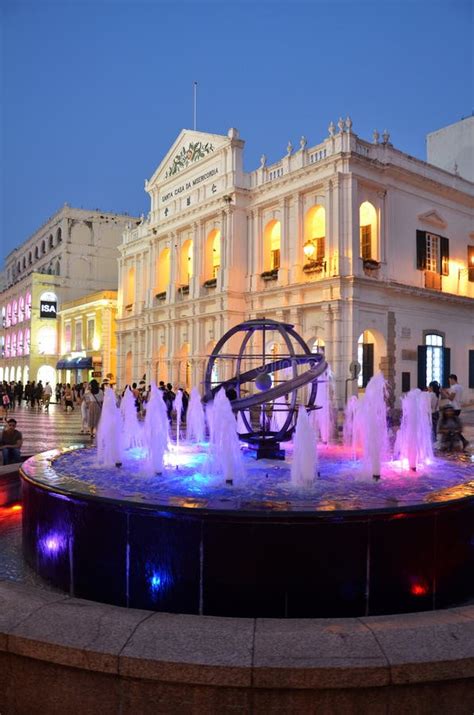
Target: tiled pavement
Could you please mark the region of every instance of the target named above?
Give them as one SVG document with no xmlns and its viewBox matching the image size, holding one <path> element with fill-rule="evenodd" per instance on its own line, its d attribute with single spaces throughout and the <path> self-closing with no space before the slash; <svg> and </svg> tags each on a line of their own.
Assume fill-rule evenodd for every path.
<svg viewBox="0 0 474 715">
<path fill-rule="evenodd" d="M 54 448 L 80 444 L 87 444 L 91 442 L 88 436 L 80 434 L 81 422 L 80 409 L 76 408 L 73 412 L 65 413 L 62 407 L 56 404 L 51 404 L 48 411 L 28 408 L 23 405 L 7 413 L 17 420 L 17 429 L 23 433 L 23 441 L 22 454 L 28 455 Z"/>
</svg>

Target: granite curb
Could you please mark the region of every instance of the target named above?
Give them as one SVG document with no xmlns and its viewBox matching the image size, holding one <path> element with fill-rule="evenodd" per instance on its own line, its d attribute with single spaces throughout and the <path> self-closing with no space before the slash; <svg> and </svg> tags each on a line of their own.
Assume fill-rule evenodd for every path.
<svg viewBox="0 0 474 715">
<path fill-rule="evenodd" d="M 203 686 L 280 690 L 380 688 L 384 686 L 468 679 L 474 679 L 474 606 L 413 614 L 347 619 L 240 619 L 159 613 L 129 609 L 74 598 L 10 581 L 0 581 L 0 653 L 136 681 L 141 680 Z"/>
</svg>

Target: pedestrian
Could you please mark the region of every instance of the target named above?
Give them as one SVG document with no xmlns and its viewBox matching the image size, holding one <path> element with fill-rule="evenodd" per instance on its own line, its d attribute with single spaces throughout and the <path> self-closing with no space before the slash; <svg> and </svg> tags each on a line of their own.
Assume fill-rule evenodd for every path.
<svg viewBox="0 0 474 715">
<path fill-rule="evenodd" d="M 104 395 L 100 389 L 97 380 L 92 379 L 89 384 L 89 392 L 85 392 L 88 414 L 88 427 L 90 431 L 91 439 L 93 441 L 100 419 L 102 406 Z"/>
<path fill-rule="evenodd" d="M 433 381 L 429 383 L 428 390 L 430 397 L 431 416 L 432 422 L 432 437 L 434 443 L 437 439 L 437 429 L 439 417 L 440 388 L 440 386 L 437 381 Z"/>
<path fill-rule="evenodd" d="M 29 404 L 31 397 L 31 384 L 29 380 L 28 380 L 25 386 L 24 391 L 25 403 L 28 408 Z"/>
<path fill-rule="evenodd" d="M 43 398 L 43 394 L 44 388 L 41 380 L 39 380 L 35 391 L 35 398 L 36 396 L 38 411 L 42 406 Z"/>
<path fill-rule="evenodd" d="M 55 399 L 57 404 L 60 404 L 61 400 L 62 383 L 57 383 L 55 389 Z"/>
<path fill-rule="evenodd" d="M 45 410 L 45 411 L 49 411 L 49 406 L 52 395 L 52 388 L 49 382 L 46 382 L 46 384 L 43 391 L 43 403 Z"/>
<path fill-rule="evenodd" d="M 441 389 L 442 394 L 448 399 L 453 409 L 455 416 L 459 418 L 461 412 L 463 388 L 458 382 L 457 374 L 450 374 L 448 378 L 449 386 L 450 387 Z M 461 430 L 459 436 L 463 445 L 463 449 L 466 449 L 469 443 L 467 439 L 463 435 Z"/>
<path fill-rule="evenodd" d="M 70 383 L 67 383 L 65 388 L 64 395 L 65 410 L 67 413 L 68 407 L 71 407 L 71 411 L 74 411 L 74 394 L 72 389 Z"/>
<path fill-rule="evenodd" d="M 167 410 L 168 419 L 171 425 L 172 417 L 172 413 L 175 396 L 171 383 L 167 383 L 163 396 Z"/>
<path fill-rule="evenodd" d="M 36 383 L 34 380 L 31 382 L 30 389 L 30 400 L 29 400 L 31 409 L 32 408 L 34 408 L 36 400 Z"/>
<path fill-rule="evenodd" d="M 19 380 L 15 387 L 15 397 L 17 401 L 18 406 L 20 408 L 23 397 L 24 388 L 21 380 Z"/>
<path fill-rule="evenodd" d="M 3 430 L 0 443 L 2 450 L 4 465 L 12 464 L 21 461 L 21 448 L 23 439 L 21 433 L 16 429 L 17 421 L 11 416 L 7 421 L 7 425 Z"/>
</svg>

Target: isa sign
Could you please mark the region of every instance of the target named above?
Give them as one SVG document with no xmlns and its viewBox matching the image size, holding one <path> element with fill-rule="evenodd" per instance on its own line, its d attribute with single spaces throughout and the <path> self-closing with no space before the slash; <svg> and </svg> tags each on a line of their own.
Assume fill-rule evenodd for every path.
<svg viewBox="0 0 474 715">
<path fill-rule="evenodd" d="M 41 300 L 40 303 L 40 318 L 50 318 L 57 319 L 57 301 L 51 301 Z"/>
</svg>

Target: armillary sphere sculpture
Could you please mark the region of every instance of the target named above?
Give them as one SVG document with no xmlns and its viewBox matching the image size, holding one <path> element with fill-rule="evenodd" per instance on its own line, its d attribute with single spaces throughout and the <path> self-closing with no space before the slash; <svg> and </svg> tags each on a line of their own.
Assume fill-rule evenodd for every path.
<svg viewBox="0 0 474 715">
<path fill-rule="evenodd" d="M 300 400 L 309 409 L 316 409 L 317 379 L 326 371 L 327 365 L 322 354 L 313 354 L 306 343 L 292 325 L 265 318 L 245 321 L 232 328 L 218 341 L 209 358 L 206 370 L 204 402 L 212 401 L 217 391 L 223 388 L 231 401 L 234 412 L 240 414 L 239 424 L 246 431 L 239 431 L 239 437 L 257 450 L 257 458 L 284 458 L 284 453 L 280 448 L 280 443 L 291 439 L 296 423 L 298 389 L 311 384 L 311 389 L 307 400 L 302 399 L 300 394 Z M 269 339 L 273 347 L 269 351 L 266 346 Z M 225 379 L 219 380 L 221 374 Z"/>
</svg>

